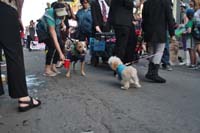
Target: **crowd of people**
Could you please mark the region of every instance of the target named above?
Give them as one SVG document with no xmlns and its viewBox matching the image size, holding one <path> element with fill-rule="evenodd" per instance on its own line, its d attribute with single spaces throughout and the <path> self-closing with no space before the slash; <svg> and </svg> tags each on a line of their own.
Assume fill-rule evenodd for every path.
<svg viewBox="0 0 200 133">
<path fill-rule="evenodd" d="M 47 3 L 47 7 L 44 11 L 44 15 L 38 21 L 45 21 L 46 31 L 49 36 L 42 41 L 46 44 L 46 59 L 44 71 L 44 76 L 52 77 L 57 75 L 61 72 L 57 68 L 65 59 L 65 42 L 70 33 L 69 19 L 76 20 L 78 25 L 76 39 L 84 41 L 89 45 L 90 37 L 94 37 L 96 33 L 110 32 L 114 31 L 116 40 L 115 46 L 113 54 L 121 59 L 125 65 L 130 65 L 137 60 L 135 55 L 138 54 L 135 50 L 137 46 L 138 38 L 135 31 L 138 27 L 142 32 L 142 44 L 146 45 L 148 53 L 150 53 L 148 71 L 145 77 L 150 80 L 157 83 L 164 83 L 167 81 L 163 77 L 159 76 L 158 72 L 161 65 L 164 69 L 172 70 L 170 59 L 170 42 L 176 41 L 180 41 L 185 52 L 185 54 L 190 56 L 185 56 L 184 61 L 190 60 L 189 68 L 198 68 L 197 54 L 200 55 L 200 43 L 198 39 L 193 37 L 192 31 L 195 20 L 200 19 L 200 2 L 197 0 L 190 0 L 189 5 L 180 0 L 181 14 L 181 25 L 176 24 L 173 14 L 173 4 L 171 0 L 119 0 L 80 0 L 81 7 L 78 11 L 74 12 L 68 3 L 63 0 L 58 0 L 52 3 Z M 21 11 L 23 3 L 23 0 L 0 0 L 0 17 L 5 19 L 0 20 L 0 48 L 3 49 L 6 58 L 8 77 L 8 81 L 9 95 L 13 98 L 18 98 L 19 104 L 19 111 L 26 111 L 40 105 L 41 101 L 33 98 L 28 95 L 27 87 L 25 78 L 25 74 L 23 54 L 20 36 L 20 31 L 23 32 L 24 30 L 21 20 Z M 35 22 L 31 20 L 29 25 L 26 30 L 27 36 L 27 48 L 31 51 L 30 45 L 31 41 L 35 40 L 36 28 Z M 181 27 L 185 27 L 185 31 L 177 39 L 175 36 L 175 30 Z M 133 14 L 133 8 L 137 11 L 142 8 L 142 14 Z M 4 94 L 2 82 L 0 82 L 0 95 Z M 106 59 L 101 59 L 106 63 Z"/>
<path fill-rule="evenodd" d="M 181 5 L 181 15 L 180 20 L 181 18 L 181 23 L 180 27 L 184 27 L 186 29 L 181 36 L 181 39 L 183 46 L 185 58 L 185 62 L 184 62 L 189 68 L 194 69 L 198 69 L 198 65 L 197 67 L 198 62 L 197 58 L 200 54 L 200 42 L 199 38 L 195 38 L 195 36 L 193 36 L 193 31 L 195 26 L 195 21 L 199 21 L 200 17 L 200 2 L 197 0 L 190 0 L 189 3 L 189 4 L 182 2 Z"/>
</svg>

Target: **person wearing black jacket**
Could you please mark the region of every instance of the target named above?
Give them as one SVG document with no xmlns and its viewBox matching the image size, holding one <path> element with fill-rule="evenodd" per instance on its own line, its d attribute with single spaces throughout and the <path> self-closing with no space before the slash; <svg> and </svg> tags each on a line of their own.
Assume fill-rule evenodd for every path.
<svg viewBox="0 0 200 133">
<path fill-rule="evenodd" d="M 93 26 L 94 30 L 95 33 L 108 32 L 110 31 L 110 26 L 108 22 L 108 15 L 110 6 L 109 2 L 110 4 L 109 0 L 93 0 L 91 3 L 91 10 L 93 22 Z M 103 14 L 103 8 L 102 3 L 104 4 L 106 9 L 105 10 L 105 14 Z"/>
<path fill-rule="evenodd" d="M 111 3 L 109 15 L 109 21 L 113 27 L 115 32 L 116 40 L 116 44 L 114 52 L 114 56 L 115 55 L 120 58 L 123 62 L 123 63 L 127 63 L 131 62 L 131 59 L 133 62 L 134 52 L 134 47 L 136 47 L 132 45 L 136 45 L 136 38 L 134 28 L 135 30 L 133 23 L 134 19 L 133 14 L 133 10 L 134 6 L 140 6 L 143 2 L 144 1 L 140 1 L 138 4 L 134 3 L 134 0 L 112 0 Z M 133 44 L 130 43 L 132 42 Z M 133 57 L 130 57 L 131 56 Z"/>
<path fill-rule="evenodd" d="M 149 45 L 150 49 L 150 53 L 153 55 L 150 60 L 147 74 L 144 76 L 148 79 L 152 80 L 153 82 L 160 83 L 164 83 L 167 81 L 166 80 L 158 75 L 158 72 L 161 60 L 165 46 L 166 39 L 167 35 L 166 36 L 167 32 L 166 31 L 168 30 L 171 37 L 171 39 L 175 40 L 174 33 L 174 23 L 172 11 L 171 6 L 171 1 L 169 0 L 147 0 L 144 4 L 142 15 L 143 22 L 142 23 L 142 27 L 144 34 L 144 39 Z"/>
</svg>

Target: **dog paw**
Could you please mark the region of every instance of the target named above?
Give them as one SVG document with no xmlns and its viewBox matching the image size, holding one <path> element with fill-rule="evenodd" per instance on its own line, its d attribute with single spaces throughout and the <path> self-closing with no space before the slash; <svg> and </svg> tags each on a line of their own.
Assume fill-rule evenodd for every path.
<svg viewBox="0 0 200 133">
<path fill-rule="evenodd" d="M 141 85 L 139 84 L 135 84 L 136 89 L 137 88 L 141 88 Z"/>
<path fill-rule="evenodd" d="M 66 78 L 70 78 L 70 74 L 66 74 Z"/>
<path fill-rule="evenodd" d="M 122 86 L 121 85 L 121 89 L 126 90 L 130 89 L 129 88 Z"/>
</svg>

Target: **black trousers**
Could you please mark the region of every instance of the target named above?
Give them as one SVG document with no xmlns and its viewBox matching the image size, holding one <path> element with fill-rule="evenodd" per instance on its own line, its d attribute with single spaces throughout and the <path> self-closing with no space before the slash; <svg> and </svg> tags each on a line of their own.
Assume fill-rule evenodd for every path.
<svg viewBox="0 0 200 133">
<path fill-rule="evenodd" d="M 20 31 L 20 25 L 18 19 L 17 11 L 13 8 L 1 2 L 0 3 L 0 45 L 4 51 L 6 59 L 7 67 L 7 75 L 8 83 L 9 95 L 13 98 L 18 98 L 28 96 L 27 86 L 25 78 L 25 72 L 24 63 L 23 52 L 21 43 L 20 34 L 19 29 Z M 2 84 L 2 82 L 0 79 L 0 94 L 3 94 L 4 92 Z"/>
<path fill-rule="evenodd" d="M 125 52 L 124 61 L 124 63 L 132 62 L 137 60 L 137 53 L 135 51 L 136 46 L 137 42 L 137 38 L 135 32 L 135 27 L 136 26 L 132 25 L 129 35 L 129 36 Z"/>
<path fill-rule="evenodd" d="M 131 62 L 136 60 L 136 54 L 135 49 L 137 41 L 137 39 L 135 33 L 135 26 L 133 25 L 129 27 L 130 26 L 116 25 L 114 27 L 116 39 L 116 43 L 114 51 L 114 55 L 118 57 L 122 60 L 123 63 L 126 63 Z"/>
<path fill-rule="evenodd" d="M 59 60 L 59 55 L 56 49 L 52 38 L 50 36 L 50 38 L 44 41 L 44 42 L 47 46 L 46 62 L 45 64 L 47 65 L 56 64 Z M 62 42 L 59 41 L 59 43 L 59 44 Z M 61 39 L 58 38 L 58 40 L 59 40 Z"/>
</svg>

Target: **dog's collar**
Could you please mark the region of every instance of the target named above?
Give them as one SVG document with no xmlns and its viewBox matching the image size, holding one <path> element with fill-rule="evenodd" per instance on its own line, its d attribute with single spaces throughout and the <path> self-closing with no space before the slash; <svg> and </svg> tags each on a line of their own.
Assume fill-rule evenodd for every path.
<svg viewBox="0 0 200 133">
<path fill-rule="evenodd" d="M 121 64 L 119 65 L 118 65 L 116 70 L 118 75 L 119 80 L 122 80 L 122 74 L 123 70 L 127 67 L 125 65 Z"/>
<path fill-rule="evenodd" d="M 72 54 L 76 56 L 80 55 L 78 54 L 80 53 L 76 50 L 76 46 L 74 45 L 73 44 L 71 48 L 72 50 Z"/>
</svg>

